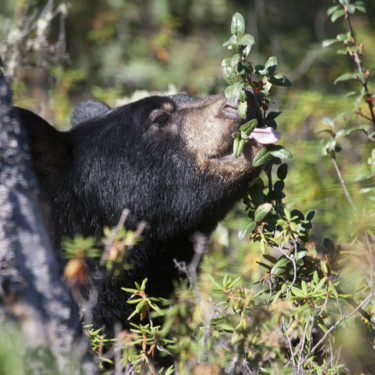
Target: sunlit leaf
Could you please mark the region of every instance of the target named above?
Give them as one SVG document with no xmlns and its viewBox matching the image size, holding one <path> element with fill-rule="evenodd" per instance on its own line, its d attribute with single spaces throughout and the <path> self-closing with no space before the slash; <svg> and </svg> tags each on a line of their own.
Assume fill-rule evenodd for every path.
<svg viewBox="0 0 375 375">
<path fill-rule="evenodd" d="M 340 5 L 336 5 L 331 7 L 327 10 L 327 15 L 330 16 L 336 11 L 341 8 Z"/>
<path fill-rule="evenodd" d="M 233 68 L 231 63 L 231 59 L 227 58 L 222 61 L 222 73 L 224 78 L 227 82 L 227 83 L 231 84 L 235 83 L 237 79 L 236 76 L 234 68 Z"/>
<path fill-rule="evenodd" d="M 275 69 L 276 71 L 277 64 L 277 60 L 276 56 L 271 56 L 267 61 L 265 65 L 265 68 L 270 76 L 274 75 Z"/>
<path fill-rule="evenodd" d="M 244 83 L 240 82 L 236 83 L 235 83 L 227 87 L 224 92 L 227 99 L 234 98 L 239 98 L 240 96 L 240 94 L 244 86 Z"/>
<path fill-rule="evenodd" d="M 334 85 L 335 84 L 341 81 L 344 81 L 352 79 L 358 79 L 358 73 L 345 73 L 341 75 L 334 81 Z"/>
<path fill-rule="evenodd" d="M 238 106 L 238 113 L 241 118 L 245 119 L 247 115 L 247 108 L 248 106 L 246 101 L 242 101 L 244 102 L 240 102 Z"/>
<path fill-rule="evenodd" d="M 346 11 L 343 9 L 339 9 L 335 11 L 334 11 L 331 17 L 331 21 L 334 22 L 338 19 L 342 17 L 346 14 Z"/>
<path fill-rule="evenodd" d="M 254 214 L 254 220 L 257 222 L 259 222 L 263 220 L 271 210 L 272 208 L 272 204 L 270 203 L 265 203 L 263 204 L 257 208 Z"/>
<path fill-rule="evenodd" d="M 270 152 L 267 148 L 263 148 L 257 153 L 253 160 L 252 165 L 256 167 L 262 165 L 272 158 L 272 154 Z"/>
<path fill-rule="evenodd" d="M 252 221 L 246 221 L 242 226 L 239 232 L 239 237 L 241 240 L 251 234 L 256 227 L 256 222 Z"/>
<path fill-rule="evenodd" d="M 273 148 L 269 151 L 272 156 L 280 158 L 292 158 L 293 156 L 291 152 L 284 147 L 282 146 L 274 146 L 274 148 Z"/>
<path fill-rule="evenodd" d="M 291 85 L 291 83 L 287 77 L 282 74 L 277 74 L 269 78 L 269 82 L 277 86 L 288 87 L 292 86 Z"/>
<path fill-rule="evenodd" d="M 329 40 L 324 40 L 322 43 L 322 47 L 325 48 L 330 46 L 334 44 L 339 42 L 339 40 L 335 39 L 327 39 Z"/>
<path fill-rule="evenodd" d="M 239 137 L 234 139 L 233 149 L 234 155 L 237 158 L 242 154 L 246 140 Z"/>
<path fill-rule="evenodd" d="M 270 273 L 280 276 L 278 275 L 282 275 L 286 270 L 290 261 L 284 256 L 280 258 L 272 268 L 270 272 Z"/>
<path fill-rule="evenodd" d="M 238 40 L 238 44 L 241 45 L 249 46 L 251 47 L 255 42 L 255 41 L 253 36 L 249 34 L 245 34 Z"/>
<path fill-rule="evenodd" d="M 231 33 L 239 38 L 243 36 L 244 35 L 245 27 L 245 22 L 243 16 L 239 13 L 235 13 L 232 18 L 231 27 Z"/>
</svg>

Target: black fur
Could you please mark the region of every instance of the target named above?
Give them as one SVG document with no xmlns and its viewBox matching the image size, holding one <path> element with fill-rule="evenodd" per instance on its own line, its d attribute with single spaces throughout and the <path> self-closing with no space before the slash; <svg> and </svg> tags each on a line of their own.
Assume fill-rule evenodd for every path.
<svg viewBox="0 0 375 375">
<path fill-rule="evenodd" d="M 166 297 L 173 291 L 173 282 L 181 276 L 175 266 L 174 259 L 189 262 L 194 254 L 192 236 L 197 231 L 208 235 L 246 191 L 247 182 L 260 171 L 251 168 L 231 178 L 200 166 L 187 141 L 189 129 L 204 129 L 206 118 L 212 117 L 220 126 L 217 131 L 222 132 L 225 125 L 228 142 L 232 142 L 232 132 L 240 126 L 241 120 L 226 116 L 221 109 L 225 103 L 224 97 L 213 97 L 203 109 L 205 115 L 200 117 L 200 123 L 187 126 L 200 102 L 194 99 L 182 96 L 170 97 L 150 97 L 110 111 L 76 126 L 70 132 L 58 132 L 46 122 L 27 110 L 18 109 L 22 122 L 28 129 L 35 168 L 41 184 L 41 200 L 54 244 L 60 248 L 63 236 L 73 237 L 77 233 L 102 237 L 103 226 L 115 226 L 124 208 L 130 209 L 130 214 L 126 222 L 126 228 L 134 229 L 141 220 L 147 222 L 148 228 L 143 235 L 143 240 L 128 252 L 127 261 L 132 265 L 131 269 L 114 278 L 108 274 L 98 279 L 92 271 L 90 282 L 98 288 L 98 300 L 93 311 L 93 317 L 96 328 L 103 325 L 110 330 L 115 322 L 121 322 L 124 327 L 128 326 L 127 318 L 133 307 L 126 303 L 128 296 L 120 287 L 134 287 L 134 281 L 141 282 L 145 277 L 149 279 L 147 292 L 151 295 Z M 164 112 L 159 109 L 168 105 L 170 110 Z M 199 149 L 199 131 L 197 141 Z"/>
<path fill-rule="evenodd" d="M 71 128 L 79 124 L 98 116 L 103 115 L 111 109 L 109 106 L 102 102 L 95 100 L 86 100 L 88 101 L 81 102 L 73 111 L 70 118 L 71 124 Z"/>
</svg>

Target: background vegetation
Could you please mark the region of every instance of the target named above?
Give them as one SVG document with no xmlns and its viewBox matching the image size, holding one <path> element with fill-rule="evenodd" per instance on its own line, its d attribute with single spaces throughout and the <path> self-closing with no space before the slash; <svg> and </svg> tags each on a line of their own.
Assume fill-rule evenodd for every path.
<svg viewBox="0 0 375 375">
<path fill-rule="evenodd" d="M 375 224 L 373 205 L 369 189 L 374 186 L 371 179 L 356 183 L 356 177 L 369 168 L 372 145 L 361 131 L 340 139 L 341 152 L 337 153 L 336 158 L 358 212 L 355 216 L 353 208 L 347 201 L 331 159 L 322 150 L 330 135 L 318 133 L 328 127 L 322 121 L 325 117 L 334 118 L 344 112 L 349 112 L 337 124 L 337 130 L 354 128 L 363 123 L 363 118 L 351 112 L 355 104 L 352 96 L 345 95 L 352 90 L 361 91 L 360 84 L 355 80 L 333 83 L 342 74 L 356 71 L 351 58 L 336 54 L 336 48 L 322 48 L 322 42 L 348 30 L 342 17 L 333 24 L 326 12 L 333 3 L 327 0 L 291 1 L 266 0 L 241 1 L 237 0 L 114 0 L 85 2 L 74 0 L 55 2 L 56 13 L 48 39 L 33 47 L 13 42 L 0 46 L 5 64 L 14 61 L 14 70 L 11 75 L 15 104 L 35 110 L 64 130 L 68 127 L 70 111 L 80 100 L 96 98 L 113 106 L 128 100 L 138 91 L 181 91 L 200 96 L 224 92 L 226 84 L 222 77 L 221 60 L 232 55 L 221 46 L 228 39 L 232 14 L 237 11 L 244 15 L 248 32 L 255 37 L 256 42 L 252 49 L 250 60 L 264 63 L 269 56 L 277 56 L 279 69 L 292 81 L 292 88 L 280 88 L 273 92 L 270 109 L 282 110 L 277 127 L 283 134 L 283 143 L 293 154 L 284 191 L 287 197 L 286 206 L 306 213 L 313 209 L 316 213 L 306 246 L 318 258 L 324 254 L 328 256 L 336 273 L 332 281 L 340 280 L 345 293 L 352 294 L 365 292 L 361 278 L 369 269 L 370 260 L 360 253 L 361 246 L 354 242 L 364 230 L 372 237 Z M 226 357 L 223 342 L 216 344 L 217 350 L 207 351 L 198 358 L 203 346 L 209 345 L 204 332 L 198 338 L 190 332 L 199 332 L 201 322 L 213 321 L 209 312 L 212 300 L 219 304 L 229 297 L 226 307 L 240 314 L 242 310 L 254 317 L 252 334 L 261 339 L 262 345 L 253 347 L 254 356 L 246 355 L 266 373 L 292 373 L 281 339 L 273 334 L 285 305 L 274 306 L 272 319 L 268 316 L 267 303 L 250 302 L 244 307 L 247 287 L 255 293 L 260 291 L 258 282 L 265 279 L 265 271 L 257 262 L 264 262 L 261 245 L 238 239 L 238 233 L 246 218 L 245 206 L 239 205 L 216 231 L 203 258 L 199 289 L 193 288 L 190 297 L 181 289 L 178 306 L 188 305 L 195 315 L 191 315 L 186 311 L 174 311 L 174 323 L 177 317 L 189 323 L 177 324 L 176 333 L 181 339 L 174 349 L 180 356 L 180 372 L 218 373 L 220 365 L 233 373 L 240 370 Z M 374 373 L 374 332 L 359 314 L 332 335 L 330 358 L 317 358 L 318 367 L 307 367 L 304 371 L 338 373 L 348 368 L 353 373 Z M 14 30 L 18 22 L 24 25 L 26 4 L 28 16 L 35 12 L 36 21 L 46 5 L 47 1 L 2 0 L 0 15 L 0 40 L 5 40 L 10 30 Z M 375 2 L 366 0 L 367 14 L 357 13 L 350 18 L 359 42 L 364 42 L 363 66 L 371 70 L 375 65 L 374 35 L 375 19 Z M 228 323 L 229 341 L 240 353 L 230 325 L 232 321 Z M 222 335 L 225 327 L 219 326 L 217 333 L 211 326 L 212 342 Z M 367 314 L 374 315 L 374 299 L 366 305 Z M 137 359 L 139 354 L 127 350 L 124 359 Z M 143 364 L 152 341 L 137 362 Z M 220 288 L 206 276 L 213 275 Z M 342 251 L 351 257 L 341 258 Z M 295 326 L 295 339 L 300 338 Z"/>
</svg>

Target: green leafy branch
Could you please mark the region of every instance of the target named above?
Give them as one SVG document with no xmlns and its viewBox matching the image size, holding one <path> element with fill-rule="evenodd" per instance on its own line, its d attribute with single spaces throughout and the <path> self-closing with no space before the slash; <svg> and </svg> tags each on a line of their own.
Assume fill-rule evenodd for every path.
<svg viewBox="0 0 375 375">
<path fill-rule="evenodd" d="M 223 77 L 229 85 L 225 90 L 225 94 L 228 99 L 235 98 L 239 100 L 238 113 L 241 118 L 246 119 L 248 111 L 248 96 L 254 94 L 257 99 L 258 106 L 262 109 L 263 123 L 276 129 L 277 125 L 275 119 L 281 112 L 268 112 L 271 101 L 270 92 L 273 85 L 287 87 L 291 85 L 290 81 L 282 74 L 276 73 L 277 63 L 277 58 L 274 56 L 270 57 L 264 65 L 254 65 L 249 59 L 251 49 L 255 41 L 253 36 L 249 34 L 245 34 L 245 24 L 243 16 L 239 13 L 235 13 L 232 18 L 230 39 L 222 45 L 235 53 L 233 56 L 222 61 L 222 69 Z M 247 139 L 253 130 L 259 125 L 256 119 L 252 119 L 241 126 L 240 131 L 233 134 L 234 140 L 234 156 L 239 157 L 242 152 Z M 254 161 L 254 166 L 262 165 L 272 157 L 272 152 L 263 151 L 263 154 L 258 156 Z M 291 157 L 290 153 L 281 146 L 278 146 L 278 151 L 283 149 L 284 157 Z M 270 145 L 266 150 L 273 148 Z"/>
<path fill-rule="evenodd" d="M 323 153 L 330 156 L 340 182 L 344 190 L 347 199 L 355 212 L 357 208 L 352 199 L 343 177 L 336 159 L 336 154 L 342 150 L 338 143 L 339 139 L 345 136 L 349 136 L 355 132 L 360 132 L 366 135 L 367 139 L 373 143 L 375 140 L 375 120 L 373 100 L 375 95 L 369 91 L 370 75 L 370 70 L 363 68 L 362 63 L 364 43 L 358 43 L 355 32 L 352 25 L 351 18 L 356 12 L 366 13 L 366 9 L 362 1 L 339 0 L 337 5 L 330 7 L 326 13 L 330 16 L 332 23 L 343 17 L 346 22 L 348 32 L 338 34 L 335 39 L 331 39 L 323 41 L 323 46 L 327 47 L 333 44 L 341 44 L 344 48 L 338 50 L 337 53 L 345 55 L 352 59 L 356 66 L 357 71 L 352 73 L 345 73 L 336 78 L 335 83 L 351 80 L 355 80 L 361 82 L 361 90 L 355 102 L 356 114 L 370 123 L 362 124 L 356 128 L 342 129 L 336 130 L 337 123 L 341 120 L 345 120 L 345 116 L 341 115 L 334 119 L 326 118 L 321 121 L 330 128 L 322 131 L 330 135 L 323 148 Z M 363 181 L 367 185 L 371 185 L 375 175 L 375 149 L 373 149 L 369 158 L 370 170 L 361 173 L 356 179 L 356 181 Z M 368 109 L 368 114 L 363 113 L 359 105 L 364 101 L 367 105 Z M 362 192 L 375 192 L 375 187 L 362 189 Z"/>
<path fill-rule="evenodd" d="M 368 87 L 370 76 L 370 70 L 362 68 L 362 59 L 364 43 L 360 43 L 358 44 L 355 32 L 352 25 L 351 18 L 356 12 L 366 13 L 366 9 L 363 1 L 339 0 L 337 5 L 333 6 L 328 9 L 327 14 L 331 17 L 331 21 L 334 22 L 340 18 L 344 18 L 346 22 L 348 30 L 347 32 L 338 34 L 335 39 L 331 39 L 323 41 L 323 47 L 327 47 L 333 44 L 341 44 L 345 48 L 337 50 L 337 53 L 345 55 L 352 59 L 356 66 L 357 71 L 342 74 L 335 80 L 335 84 L 342 81 L 352 80 L 353 79 L 361 82 L 362 88 L 357 103 L 364 100 L 367 104 L 370 115 L 364 115 L 360 109 L 356 113 L 369 121 L 375 126 L 374 99 L 374 94 L 370 92 Z"/>
</svg>

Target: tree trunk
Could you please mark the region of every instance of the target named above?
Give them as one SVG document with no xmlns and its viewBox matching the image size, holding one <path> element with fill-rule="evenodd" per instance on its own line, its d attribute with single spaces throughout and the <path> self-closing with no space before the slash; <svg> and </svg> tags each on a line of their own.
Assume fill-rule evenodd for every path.
<svg viewBox="0 0 375 375">
<path fill-rule="evenodd" d="M 27 374 L 51 373 L 76 374 L 94 374 L 98 371 L 89 352 L 89 343 L 87 337 L 83 335 L 82 327 L 78 317 L 78 308 L 72 297 L 69 289 L 61 278 L 62 260 L 58 253 L 54 252 L 38 205 L 37 194 L 38 183 L 32 168 L 31 159 L 26 135 L 18 120 L 16 111 L 11 104 L 11 94 L 0 69 L 0 323 L 6 330 L 0 328 L 2 336 L 8 329 L 12 322 L 20 327 L 26 339 L 26 345 L 33 353 L 25 367 Z M 19 348 L 14 347 L 11 352 L 19 352 Z M 0 347 L 0 359 L 4 357 L 1 352 L 4 348 Z"/>
</svg>

